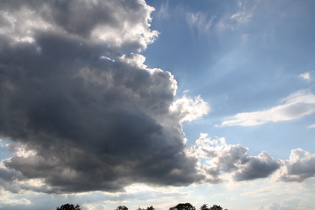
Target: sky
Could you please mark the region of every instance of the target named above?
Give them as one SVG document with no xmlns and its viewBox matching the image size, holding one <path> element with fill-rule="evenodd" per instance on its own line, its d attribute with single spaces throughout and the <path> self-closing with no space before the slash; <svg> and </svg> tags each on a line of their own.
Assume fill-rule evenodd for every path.
<svg viewBox="0 0 315 210">
<path fill-rule="evenodd" d="M 262 210 L 272 210 L 315 209 L 315 82 L 315 2 L 311 0 L 255 0 L 201 0 L 197 1 L 153 0 L 48 0 L 0 1 L 0 209 L 12 210 L 23 209 L 53 209 L 65 203 L 81 204 L 82 209 L 114 209 L 121 204 L 131 209 L 153 205 L 157 210 L 167 209 L 179 203 L 189 202 L 197 208 L 206 203 L 210 206 L 216 204 L 231 210 L 253 209 Z"/>
</svg>

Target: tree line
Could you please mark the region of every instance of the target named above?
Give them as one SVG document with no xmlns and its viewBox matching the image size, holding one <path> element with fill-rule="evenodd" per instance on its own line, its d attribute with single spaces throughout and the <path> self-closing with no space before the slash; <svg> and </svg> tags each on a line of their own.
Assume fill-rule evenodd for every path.
<svg viewBox="0 0 315 210">
<path fill-rule="evenodd" d="M 188 203 L 180 203 L 175 206 L 168 209 L 171 210 L 196 210 L 196 209 L 192 204 Z M 80 205 L 66 204 L 65 204 L 60 207 L 57 207 L 56 210 L 84 210 L 82 209 L 81 209 Z M 203 204 L 200 208 L 200 210 L 223 210 L 223 209 L 222 207 L 218 205 L 213 205 L 212 207 L 208 207 L 208 205 L 207 204 Z M 138 208 L 135 210 L 154 210 L 156 209 L 152 206 L 150 206 L 146 208 Z M 114 210 L 128 210 L 128 207 L 124 206 L 119 206 Z M 228 209 L 224 209 L 225 210 L 227 210 Z"/>
</svg>

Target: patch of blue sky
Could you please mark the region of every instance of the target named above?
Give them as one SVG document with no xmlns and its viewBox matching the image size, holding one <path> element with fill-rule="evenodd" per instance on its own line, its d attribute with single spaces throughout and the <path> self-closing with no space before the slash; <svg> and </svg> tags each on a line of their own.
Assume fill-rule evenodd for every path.
<svg viewBox="0 0 315 210">
<path fill-rule="evenodd" d="M 13 156 L 14 154 L 10 152 L 8 147 L 12 142 L 8 140 L 2 139 L 0 139 L 0 158 L 1 160 L 9 158 Z"/>
</svg>

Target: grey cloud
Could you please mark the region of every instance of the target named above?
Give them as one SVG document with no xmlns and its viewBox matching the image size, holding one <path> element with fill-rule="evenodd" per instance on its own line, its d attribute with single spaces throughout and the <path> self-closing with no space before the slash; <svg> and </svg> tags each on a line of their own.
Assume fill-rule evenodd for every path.
<svg viewBox="0 0 315 210">
<path fill-rule="evenodd" d="M 5 189 L 9 191 L 14 193 L 19 192 L 20 188 L 18 186 L 14 185 L 13 181 L 22 178 L 22 174 L 14 170 L 10 170 L 5 168 L 0 168 L 0 185 Z"/>
<path fill-rule="evenodd" d="M 259 156 L 255 157 L 249 157 L 248 160 L 234 176 L 234 179 L 238 181 L 251 180 L 261 178 L 266 178 L 278 169 L 279 169 L 280 165 L 279 161 L 272 158 L 268 153 L 264 152 L 262 152 Z"/>
<path fill-rule="evenodd" d="M 2 168 L 0 168 L 0 179 L 7 181 L 13 181 L 17 175 L 14 171 L 10 170 L 12 171 Z"/>
<path fill-rule="evenodd" d="M 217 165 L 219 166 L 220 170 L 227 172 L 231 172 L 236 170 L 240 164 L 245 164 L 243 163 L 247 162 L 247 155 L 248 149 L 245 148 L 240 145 L 230 145 L 230 147 L 226 150 L 228 151 L 222 151 L 222 153 L 219 151 L 217 151 L 217 156 L 218 160 Z"/>
<path fill-rule="evenodd" d="M 250 156 L 248 153 L 248 149 L 240 145 L 228 145 L 223 138 L 211 140 L 206 134 L 201 134 L 200 138 L 196 142 L 196 144 L 192 152 L 194 156 L 202 159 L 207 162 L 201 168 L 207 175 L 206 181 L 212 183 L 216 183 L 223 182 L 225 178 L 223 177 L 227 175 L 231 177 L 236 181 L 242 181 L 251 180 L 268 177 L 280 167 L 280 161 L 273 158 L 267 152 L 263 152 L 257 156 Z"/>
<path fill-rule="evenodd" d="M 184 151 L 183 134 L 178 118 L 168 110 L 174 100 L 175 82 L 169 72 L 159 70 L 145 69 L 119 61 L 100 59 L 102 55 L 112 52 L 111 39 L 104 39 L 97 41 L 90 37 L 93 30 L 103 24 L 112 26 L 107 30 L 131 30 L 137 23 L 148 28 L 146 15 L 152 11 L 141 1 L 83 1 L 28 1 L 15 1 L 1 7 L 1 17 L 5 19 L 8 10 L 16 16 L 15 26 L 25 25 L 32 32 L 23 34 L 18 27 L 10 28 L 10 33 L 0 35 L 0 137 L 24 144 L 27 149 L 37 151 L 33 156 L 15 156 L 5 161 L 5 166 L 20 172 L 24 179 L 42 178 L 48 186 L 32 190 L 57 193 L 99 190 L 113 191 L 122 190 L 126 186 L 133 183 L 145 183 L 155 185 L 187 185 L 202 179 L 196 169 L 196 158 L 187 156 Z M 121 50 L 132 42 L 137 42 L 134 51 L 145 48 L 150 41 L 146 39 L 153 36 L 147 28 L 147 35 L 139 31 L 139 36 L 146 37 L 138 42 L 132 36 L 129 40 L 118 37 L 120 44 L 115 48 Z M 27 23 L 39 19 L 50 27 L 36 26 Z M 14 39 L 15 35 L 32 37 L 26 41 Z M 25 7 L 36 12 L 25 14 Z M 130 26 L 123 28 L 122 22 Z M 3 23 L 0 27 L 7 27 Z M 25 190 L 28 186 L 22 186 Z"/>
<path fill-rule="evenodd" d="M 210 167 L 204 166 L 203 169 L 209 177 L 207 177 L 204 181 L 208 182 L 209 183 L 216 184 L 220 183 L 224 181 L 222 177 L 221 179 L 221 172 L 219 168 L 217 167 Z"/>
<path fill-rule="evenodd" d="M 268 177 L 270 175 L 274 172 L 280 167 L 280 163 L 276 160 L 271 157 L 267 152 L 263 152 L 257 156 L 248 156 L 248 149 L 240 145 L 230 145 L 230 149 L 228 151 L 224 151 L 219 155 L 217 164 L 220 170 L 231 174 L 236 181 L 242 181 L 251 180 Z"/>
<path fill-rule="evenodd" d="M 279 171 L 276 173 L 274 178 L 278 181 L 291 182 L 301 182 L 308 178 L 313 177 L 315 176 L 315 155 L 301 149 L 295 149 L 291 151 L 291 154 L 289 160 L 284 160 L 282 161 L 282 165 Z"/>
</svg>

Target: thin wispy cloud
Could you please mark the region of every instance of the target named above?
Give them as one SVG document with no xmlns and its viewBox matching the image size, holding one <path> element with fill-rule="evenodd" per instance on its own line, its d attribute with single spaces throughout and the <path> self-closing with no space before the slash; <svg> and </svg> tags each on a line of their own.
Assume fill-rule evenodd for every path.
<svg viewBox="0 0 315 210">
<path fill-rule="evenodd" d="M 190 12 L 187 12 L 186 16 L 186 20 L 189 26 L 193 31 L 196 30 L 199 35 L 206 35 L 210 33 L 211 27 L 213 27 L 213 18 L 208 18 L 207 14 L 204 13 L 199 11 L 199 12 L 194 13 Z"/>
<path fill-rule="evenodd" d="M 311 124 L 313 125 L 309 125 L 308 128 L 315 128 L 315 124 Z"/>
<path fill-rule="evenodd" d="M 303 91 L 299 91 L 292 94 L 286 98 L 281 100 L 282 104 L 265 110 L 253 112 L 249 112 L 239 113 L 229 118 L 223 122 L 220 126 L 255 126 L 273 122 L 278 122 L 294 120 L 313 114 L 315 111 L 315 95 L 309 91 Z"/>
<path fill-rule="evenodd" d="M 310 81 L 311 79 L 311 73 L 310 72 L 306 72 L 304 73 L 299 75 L 299 77 L 307 81 Z"/>
<path fill-rule="evenodd" d="M 156 17 L 159 19 L 167 19 L 169 16 L 169 1 L 167 0 L 166 2 L 162 3 L 162 5 L 160 7 L 157 11 Z"/>
</svg>

